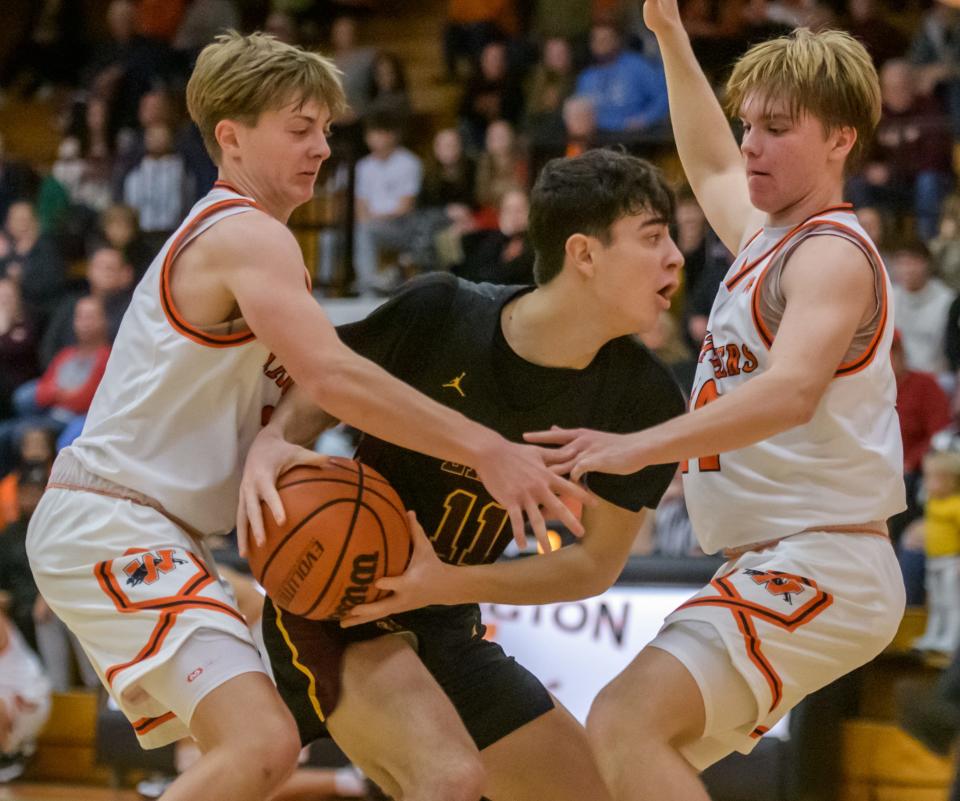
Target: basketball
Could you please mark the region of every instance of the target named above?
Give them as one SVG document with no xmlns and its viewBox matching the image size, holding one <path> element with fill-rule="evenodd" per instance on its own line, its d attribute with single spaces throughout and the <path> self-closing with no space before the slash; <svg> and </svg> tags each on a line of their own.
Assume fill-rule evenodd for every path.
<svg viewBox="0 0 960 801">
<path fill-rule="evenodd" d="M 286 513 L 286 524 L 278 526 L 268 508 L 262 506 L 266 539 L 262 546 L 251 543 L 249 563 L 254 576 L 278 606 L 296 615 L 316 620 L 338 619 L 356 605 L 374 601 L 385 595 L 372 586 L 377 579 L 402 573 L 410 559 L 412 543 L 404 507 L 394 488 L 372 468 L 349 459 L 335 458 L 323 466 L 297 466 L 280 475 L 276 485 Z"/>
</svg>

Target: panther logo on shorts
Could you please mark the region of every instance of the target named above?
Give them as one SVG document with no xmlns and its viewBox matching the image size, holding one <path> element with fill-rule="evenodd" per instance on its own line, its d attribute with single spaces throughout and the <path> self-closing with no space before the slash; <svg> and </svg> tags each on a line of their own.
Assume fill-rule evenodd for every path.
<svg viewBox="0 0 960 801">
<path fill-rule="evenodd" d="M 155 552 L 144 552 L 123 567 L 123 571 L 127 576 L 127 585 L 133 587 L 143 584 L 153 584 L 164 574 L 174 571 L 178 565 L 183 565 L 187 564 L 186 560 L 174 557 L 172 549 L 160 549 Z"/>
<path fill-rule="evenodd" d="M 782 597 L 786 603 L 793 605 L 793 596 L 803 593 L 807 585 L 805 580 L 800 577 L 778 571 L 762 571 L 746 568 L 743 572 L 751 577 L 757 585 L 764 585 L 766 590 L 773 595 Z"/>
</svg>

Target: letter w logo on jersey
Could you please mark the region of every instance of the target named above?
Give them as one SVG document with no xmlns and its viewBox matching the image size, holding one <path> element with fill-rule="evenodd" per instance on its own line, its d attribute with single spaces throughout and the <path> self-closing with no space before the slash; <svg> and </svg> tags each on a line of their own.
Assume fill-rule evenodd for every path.
<svg viewBox="0 0 960 801">
<path fill-rule="evenodd" d="M 750 576 L 756 584 L 765 586 L 766 590 L 774 596 L 781 596 L 786 603 L 793 605 L 793 596 L 803 593 L 806 585 L 805 581 L 800 577 L 778 571 L 763 571 L 745 568 L 744 573 Z"/>
<path fill-rule="evenodd" d="M 122 568 L 127 577 L 126 584 L 133 587 L 143 584 L 152 585 L 163 575 L 174 571 L 178 565 L 183 565 L 187 564 L 186 560 L 174 557 L 174 549 L 159 549 L 154 552 L 144 552 L 128 563 Z"/>
</svg>

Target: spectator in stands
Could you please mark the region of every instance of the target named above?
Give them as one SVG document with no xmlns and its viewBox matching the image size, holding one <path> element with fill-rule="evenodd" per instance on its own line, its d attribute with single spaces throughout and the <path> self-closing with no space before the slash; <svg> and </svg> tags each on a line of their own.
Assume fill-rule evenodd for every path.
<svg viewBox="0 0 960 801">
<path fill-rule="evenodd" d="M 400 128 L 403 138 L 408 131 L 413 112 L 408 90 L 404 65 L 398 55 L 388 51 L 380 51 L 375 57 L 371 71 L 370 100 L 367 109 L 368 114 L 393 116 Z"/>
<path fill-rule="evenodd" d="M 891 533 L 895 540 L 909 523 L 920 515 L 921 510 L 918 501 L 923 457 L 929 449 L 932 437 L 951 422 L 950 402 L 933 374 L 910 367 L 907 359 L 904 340 L 901 333 L 896 331 L 891 350 L 891 360 L 897 386 L 897 408 L 903 445 L 907 509 L 891 520 Z"/>
<path fill-rule="evenodd" d="M 66 269 L 53 237 L 41 233 L 34 208 L 28 201 L 18 201 L 9 207 L 4 232 L 0 238 L 0 277 L 8 277 L 18 282 L 24 302 L 38 313 L 42 322 L 55 305 L 66 286 Z"/>
<path fill-rule="evenodd" d="M 592 26 L 590 37 L 590 51 L 595 63 L 582 72 L 577 80 L 576 93 L 592 98 L 596 111 L 599 130 L 605 132 L 640 132 L 656 127 L 666 120 L 668 112 L 666 84 L 662 67 L 651 63 L 641 55 L 624 49 L 620 32 L 614 24 L 603 22 Z"/>
<path fill-rule="evenodd" d="M 74 329 L 77 344 L 65 348 L 56 355 L 41 377 L 22 385 L 14 392 L 13 403 L 17 416 L 0 424 L 0 475 L 6 475 L 13 466 L 13 456 L 24 430 L 29 427 L 41 426 L 49 429 L 58 435 L 72 423 L 85 416 L 104 371 L 110 350 L 106 335 L 106 318 L 102 304 L 97 298 L 87 296 L 77 301 L 74 316 Z"/>
<path fill-rule="evenodd" d="M 907 364 L 913 369 L 940 375 L 948 369 L 945 344 L 948 314 L 955 294 L 939 279 L 931 275 L 931 260 L 929 251 L 921 241 L 914 240 L 904 244 L 895 252 L 892 264 L 895 324 L 902 334 Z"/>
<path fill-rule="evenodd" d="M 459 76 L 461 59 L 466 57 L 468 75 L 476 71 L 483 50 L 490 42 L 517 35 L 517 20 L 513 0 L 449 0 L 443 35 L 443 54 L 449 80 L 457 80 Z"/>
<path fill-rule="evenodd" d="M 900 28 L 890 22 L 881 5 L 874 0 L 847 0 L 844 28 L 864 44 L 879 69 L 890 59 L 903 57 L 907 52 L 910 42 Z"/>
<path fill-rule="evenodd" d="M 55 453 L 54 441 L 50 432 L 42 427 L 29 427 L 23 430 L 20 442 L 16 468 L 0 481 L 0 530 L 19 519 L 21 515 L 21 506 L 19 498 L 19 486 L 23 477 L 31 470 L 42 468 L 45 477 L 49 472 L 53 464 Z"/>
<path fill-rule="evenodd" d="M 35 740 L 47 718 L 50 706 L 50 686 L 36 657 L 28 648 L 16 629 L 0 611 L 0 784 L 11 782 L 22 774 L 27 760 L 34 750 Z"/>
<path fill-rule="evenodd" d="M 919 68 L 919 88 L 922 93 L 928 94 L 938 87 L 943 88 L 955 136 L 960 135 L 960 75 L 957 71 L 957 66 L 960 62 L 960 12 L 949 3 L 942 0 L 937 0 L 923 17 L 911 45 L 909 57 L 910 61 Z"/>
<path fill-rule="evenodd" d="M 502 196 L 496 230 L 478 231 L 464 235 L 462 242 L 464 261 L 452 271 L 462 278 L 478 283 L 486 282 L 505 285 L 534 283 L 533 273 L 534 251 L 527 234 L 529 218 L 529 201 L 526 191 L 514 188 Z"/>
<path fill-rule="evenodd" d="M 527 82 L 525 108 L 525 128 L 535 140 L 549 140 L 562 135 L 562 112 L 565 100 L 572 94 L 575 84 L 575 74 L 572 51 L 569 42 L 561 37 L 551 37 L 544 42 L 540 60 L 534 68 Z"/>
<path fill-rule="evenodd" d="M 517 188 L 526 189 L 528 185 L 529 175 L 528 163 L 511 124 L 503 119 L 490 123 L 485 136 L 485 147 L 478 160 L 476 180 L 476 200 L 480 210 L 480 218 L 477 223 L 482 227 L 492 228 L 496 225 L 497 213 L 501 199 L 508 190 Z"/>
<path fill-rule="evenodd" d="M 936 274 L 955 292 L 960 292 L 960 195 L 952 193 L 945 199 L 941 209 L 940 223 L 937 235 L 927 244 L 934 259 Z"/>
<path fill-rule="evenodd" d="M 341 71 L 341 78 L 347 101 L 347 110 L 337 122 L 343 126 L 355 123 L 366 114 L 370 98 L 372 71 L 376 50 L 370 47 L 358 45 L 356 39 L 356 20 L 349 16 L 340 16 L 332 23 L 331 34 L 332 57 Z"/>
<path fill-rule="evenodd" d="M 385 251 L 404 252 L 409 244 L 409 226 L 422 181 L 422 166 L 418 157 L 399 144 L 399 126 L 390 116 L 370 116 L 366 122 L 366 143 L 371 153 L 359 161 L 356 168 L 356 182 L 354 248 L 354 291 L 368 295 L 378 290 L 391 290 L 401 281 L 399 265 L 391 265 L 380 275 L 378 270 L 381 253 Z"/>
<path fill-rule="evenodd" d="M 646 347 L 670 368 L 678 384 L 682 387 L 688 388 L 692 386 L 696 367 L 696 363 L 683 331 L 677 322 L 675 315 L 669 311 L 662 311 L 658 317 L 656 326 L 640 335 L 640 339 Z"/>
<path fill-rule="evenodd" d="M 931 452 L 924 458 L 923 467 L 924 476 L 923 481 L 926 498 L 923 522 L 923 537 L 925 557 L 925 580 L 927 615 L 925 630 L 920 638 L 913 641 L 913 648 L 920 651 L 930 651 L 951 654 L 960 646 L 960 452 Z"/>
<path fill-rule="evenodd" d="M 417 268 L 424 271 L 433 270 L 439 267 L 435 244 L 436 234 L 455 225 L 462 233 L 472 227 L 472 208 L 475 202 L 474 193 L 476 164 L 464 151 L 461 135 L 455 127 L 439 130 L 434 138 L 432 152 L 425 165 L 422 187 L 418 197 L 410 234 L 410 258 Z"/>
<path fill-rule="evenodd" d="M 134 282 L 134 273 L 132 267 L 120 251 L 103 245 L 94 251 L 87 262 L 85 291 L 67 296 L 58 304 L 42 337 L 39 354 L 42 365 L 47 366 L 59 352 L 68 346 L 76 344 L 74 326 L 75 308 L 81 298 L 91 296 L 99 300 L 104 309 L 107 325 L 107 342 L 112 345 L 124 314 L 132 297 Z"/>
<path fill-rule="evenodd" d="M 10 417 L 13 411 L 12 396 L 16 388 L 36 376 L 38 367 L 37 352 L 39 330 L 29 310 L 24 306 L 18 284 L 10 278 L 2 278 L 0 282 L 0 420 Z"/>
<path fill-rule="evenodd" d="M 501 41 L 487 43 L 481 52 L 478 71 L 467 80 L 460 106 L 459 115 L 468 149 L 477 150 L 482 146 L 486 130 L 491 123 L 498 120 L 505 120 L 515 127 L 519 122 L 523 109 L 524 101 L 522 85 L 509 63 L 507 45 Z"/>
<path fill-rule="evenodd" d="M 123 182 L 129 172 L 136 167 L 146 153 L 145 142 L 145 133 L 148 128 L 159 125 L 174 130 L 174 119 L 171 96 L 165 89 L 151 89 L 140 98 L 137 118 L 138 126 L 131 128 L 123 128 L 117 133 L 114 161 L 114 174 L 116 178 L 115 195 L 120 196 L 123 191 Z"/>
<path fill-rule="evenodd" d="M 121 252 L 134 271 L 135 283 L 142 277 L 156 253 L 145 240 L 140 232 L 136 210 L 124 204 L 114 204 L 107 208 L 99 217 L 97 230 L 88 241 L 87 252 L 91 254 L 101 246 L 111 247 Z"/>
<path fill-rule="evenodd" d="M 168 47 L 158 40 L 149 39 L 137 33 L 137 4 L 132 0 L 111 0 L 107 10 L 106 20 L 109 37 L 94 49 L 94 57 L 89 69 L 90 77 L 88 84 L 94 93 L 108 101 L 110 140 L 122 127 L 136 127 L 139 98 L 159 82 L 169 78 L 172 67 L 171 54 Z"/>
<path fill-rule="evenodd" d="M 565 138 L 564 157 L 571 158 L 577 156 L 598 145 L 599 133 L 596 111 L 592 102 L 589 98 L 577 95 L 569 98 L 564 102 L 562 116 Z"/>
<path fill-rule="evenodd" d="M 140 227 L 149 243 L 158 251 L 169 234 L 181 223 L 186 210 L 187 199 L 193 194 L 192 179 L 186 171 L 182 156 L 173 152 L 170 127 L 163 125 L 153 125 L 144 132 L 145 154 L 139 164 L 125 177 L 123 195 L 125 203 L 137 210 Z"/>
<path fill-rule="evenodd" d="M 11 158 L 5 149 L 3 136 L 0 134 L 0 219 L 5 219 L 10 207 L 14 202 L 32 199 L 38 186 L 39 180 L 34 170 L 27 164 L 17 159 Z"/>
<path fill-rule="evenodd" d="M 892 265 L 892 259 L 888 247 L 889 242 L 888 231 L 890 227 L 889 216 L 881 210 L 873 206 L 861 206 L 856 208 L 856 214 L 859 222 L 876 246 L 885 265 Z"/>
<path fill-rule="evenodd" d="M 875 205 L 898 214 L 913 213 L 916 218 L 916 231 L 925 242 L 936 235 L 942 201 L 953 183 L 952 166 L 952 141 L 948 119 L 934 98 L 917 94 L 914 69 L 906 60 L 895 59 L 887 62 L 880 72 L 883 109 L 865 169 L 849 182 L 849 196 L 856 205 Z"/>
</svg>

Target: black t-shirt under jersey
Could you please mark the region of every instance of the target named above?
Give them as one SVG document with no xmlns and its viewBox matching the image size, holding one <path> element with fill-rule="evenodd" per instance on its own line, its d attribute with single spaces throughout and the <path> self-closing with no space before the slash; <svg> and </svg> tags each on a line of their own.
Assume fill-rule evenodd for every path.
<svg viewBox="0 0 960 801">
<path fill-rule="evenodd" d="M 523 432 L 548 429 L 552 425 L 628 433 L 653 426 L 685 411 L 683 397 L 670 372 L 635 339 L 627 336 L 608 342 L 585 369 L 548 368 L 525 361 L 512 350 L 501 333 L 501 309 L 511 299 L 533 288 L 470 284 L 447 274 L 433 274 L 416 280 L 364 320 L 337 328 L 343 342 L 424 394 L 515 441 L 522 441 Z M 490 496 L 471 468 L 437 459 L 363 435 L 356 458 L 378 470 L 391 482 L 408 508 L 414 510 L 442 560 L 456 564 L 493 563 L 513 537 L 506 513 Z M 613 504 L 632 511 L 655 507 L 677 469 L 674 464 L 652 466 L 626 477 L 591 473 L 586 482 L 595 494 Z"/>
</svg>

